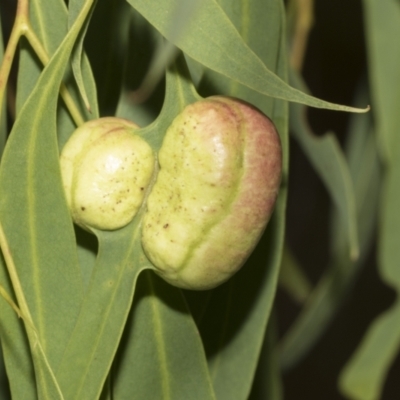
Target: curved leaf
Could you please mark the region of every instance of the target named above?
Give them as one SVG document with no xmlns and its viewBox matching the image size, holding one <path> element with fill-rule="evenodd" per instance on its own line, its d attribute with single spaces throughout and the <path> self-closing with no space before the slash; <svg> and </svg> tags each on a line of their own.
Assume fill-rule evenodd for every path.
<svg viewBox="0 0 400 400">
<path fill-rule="evenodd" d="M 102 389 L 117 349 L 131 305 L 135 286 L 138 275 L 148 265 L 141 249 L 140 238 L 140 214 L 134 222 L 120 230 L 112 232 L 98 232 L 99 246 L 99 252 L 88 289 L 86 294 L 77 320 L 56 375 L 64 394 L 67 399 L 98 398 Z"/>
<path fill-rule="evenodd" d="M 181 9 L 185 7 L 185 2 L 181 0 L 167 0 L 160 2 L 141 0 L 128 0 L 128 3 L 144 16 L 161 34 L 192 58 L 209 68 L 231 79 L 265 95 L 284 100 L 298 102 L 315 107 L 346 111 L 358 112 L 367 111 L 339 105 L 314 98 L 291 87 L 283 80 L 268 69 L 264 63 L 250 48 L 245 42 L 216 0 L 203 0 L 191 16 L 190 23 L 185 25 L 183 32 L 176 33 L 175 24 L 179 19 Z"/>
<path fill-rule="evenodd" d="M 379 140 L 381 155 L 385 161 L 393 161 L 395 156 L 394 151 L 399 145 L 399 136 L 400 116 L 398 109 L 400 102 L 400 92 L 393 83 L 400 81 L 400 53 L 398 47 L 397 39 L 400 35 L 400 9 L 398 0 L 363 0 L 364 16 L 365 20 L 368 57 L 369 63 L 368 67 L 371 85 L 373 110 L 376 121 L 376 130 Z"/>
<path fill-rule="evenodd" d="M 147 398 L 150 392 L 153 398 L 162 399 L 196 399 L 200 400 L 215 399 L 208 373 L 207 365 L 203 347 L 195 325 L 180 290 L 173 287 L 151 273 L 146 271 L 139 280 L 132 314 L 123 338 L 113 381 L 114 388 L 113 393 L 116 399 L 125 399 L 134 397 L 138 399 Z"/>
<path fill-rule="evenodd" d="M 400 347 L 400 335 L 399 331 L 400 319 L 400 304 L 398 301 L 390 309 L 377 317 L 368 329 L 367 333 L 351 359 L 350 363 L 347 364 L 341 373 L 339 385 L 340 384 L 341 391 L 352 399 L 361 400 L 376 400 L 381 399 L 381 395 L 386 376 L 392 363 L 394 362 L 396 355 Z"/>
<path fill-rule="evenodd" d="M 14 399 L 37 399 L 36 386 L 33 366 L 31 354 L 24 327 L 22 322 L 14 310 L 2 299 L 0 299 L 0 333 L 2 350 L 1 359 L 1 382 L 0 397 L 9 398 L 9 389 Z M 7 135 L 7 125 L 6 102 L 3 102 L 1 115 L 0 128 L 0 154 L 2 154 L 5 146 Z M 0 285 L 10 295 L 14 293 L 7 273 L 7 269 L 2 256 L 0 257 Z M 3 60 L 4 54 L 3 39 L 0 19 L 0 65 Z M 4 366 L 7 371 L 7 376 L 4 368 Z"/>
<path fill-rule="evenodd" d="M 68 31 L 68 12 L 64 0 L 57 0 L 49 2 L 42 0 L 30 0 L 29 19 L 33 29 L 48 55 L 51 57 L 63 40 Z M 18 69 L 17 98 L 17 115 L 36 84 L 43 67 L 29 44 L 23 39 L 21 45 L 21 49 Z M 72 73 L 68 62 L 64 82 L 85 120 L 98 117 L 97 102 L 97 96 L 95 84 L 87 58 L 85 56 L 82 63 L 82 70 L 89 99 L 91 105 L 92 113 L 88 112 L 82 103 L 78 88 L 73 80 Z M 58 113 L 57 123 L 59 142 L 59 147 L 62 148 L 66 141 L 74 130 L 76 126 L 62 101 Z"/>
<path fill-rule="evenodd" d="M 85 84 L 85 80 L 84 75 L 82 69 L 88 64 L 84 64 L 84 55 L 83 44 L 84 40 L 88 27 L 91 18 L 91 14 L 86 21 L 84 26 L 81 32 L 78 40 L 74 47 L 73 53 L 71 59 L 72 68 L 75 79 L 81 96 L 87 110 L 91 113 L 91 106 L 86 89 Z M 73 24 L 78 16 L 80 11 L 84 5 L 85 0 L 70 0 L 68 4 L 68 28 L 71 28 Z"/>
<path fill-rule="evenodd" d="M 91 5 L 90 0 L 51 61 L 40 77 L 29 98 L 20 112 L 7 143 L 0 169 L 0 216 L 10 249 L 9 255 L 13 258 L 37 333 L 26 325 L 31 347 L 40 397 L 57 399 L 62 397 L 52 371 L 52 367 L 57 366 L 75 322 L 80 305 L 82 293 L 82 278 L 76 256 L 75 240 L 61 182 L 58 155 L 58 145 L 56 135 L 56 111 L 59 87 L 74 43 Z M 16 293 L 16 297 L 20 300 L 22 293 Z"/>
<path fill-rule="evenodd" d="M 276 344 L 278 334 L 276 317 L 275 319 L 273 314 L 269 322 L 263 345 L 262 351 L 260 355 L 260 361 L 258 366 L 249 400 L 267 399 L 270 400 L 283 400 L 283 384 L 281 376 L 281 372 L 279 362 L 279 357 Z"/>
</svg>

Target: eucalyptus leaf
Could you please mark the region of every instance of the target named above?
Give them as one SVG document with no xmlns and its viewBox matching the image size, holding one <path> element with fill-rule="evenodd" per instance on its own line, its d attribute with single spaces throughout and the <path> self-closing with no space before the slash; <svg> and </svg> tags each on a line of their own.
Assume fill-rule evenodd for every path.
<svg viewBox="0 0 400 400">
<path fill-rule="evenodd" d="M 151 393 L 152 397 L 159 399 L 196 399 L 200 400 L 215 399 L 209 375 L 203 347 L 194 322 L 180 290 L 173 287 L 151 273 L 146 271 L 139 281 L 131 316 L 121 344 L 120 353 L 115 368 L 114 388 L 113 395 L 116 400 L 131 398 L 144 399 Z"/>
<path fill-rule="evenodd" d="M 207 67 L 231 79 L 265 95 L 284 100 L 298 102 L 314 107 L 356 112 L 367 111 L 339 105 L 317 99 L 290 87 L 284 80 L 273 73 L 248 46 L 216 0 L 203 0 L 200 5 L 192 16 L 190 24 L 186 24 L 184 31 L 177 35 L 173 24 L 179 21 L 180 10 L 186 6 L 184 0 L 166 0 L 161 3 L 142 0 L 128 0 L 128 3 L 144 16 L 161 34 L 192 58 Z"/>
<path fill-rule="evenodd" d="M 0 395 L 2 399 L 9 399 L 11 393 L 14 399 L 37 399 L 36 385 L 32 360 L 29 345 L 23 324 L 14 310 L 2 299 L 0 299 L 0 333 L 2 350 L 1 361 Z M 7 135 L 7 125 L 6 102 L 4 101 L 2 107 L 0 126 L 0 154 L 2 154 L 5 146 Z M 13 290 L 7 273 L 7 269 L 2 256 L 0 257 L 0 284 L 11 298 L 13 294 Z M 1 24 L 0 19 L 0 65 L 4 58 L 4 51 Z"/>
<path fill-rule="evenodd" d="M 40 41 L 48 56 L 51 57 L 61 43 L 68 31 L 68 12 L 64 0 L 57 0 L 49 2 L 42 0 L 31 0 L 29 10 L 29 20 L 33 30 Z M 17 114 L 23 105 L 35 86 L 43 67 L 31 46 L 23 38 L 21 47 L 17 88 L 17 103 L 16 101 Z M 84 120 L 98 117 L 97 102 L 97 95 L 94 81 L 87 58 L 83 57 L 81 66 L 87 92 L 93 113 L 89 113 L 82 102 L 79 90 L 74 82 L 72 72 L 68 63 L 64 77 L 64 81 L 74 101 Z M 59 146 L 61 149 L 76 127 L 76 126 L 64 104 L 61 102 L 58 112 L 57 124 L 57 128 L 59 140 Z"/>
<path fill-rule="evenodd" d="M 398 109 L 400 102 L 400 92 L 393 83 L 400 81 L 400 54 L 398 47 L 397 39 L 400 35 L 400 11 L 399 2 L 395 0 L 363 0 L 363 4 L 367 43 L 367 49 L 369 64 L 368 68 L 370 77 L 372 96 L 371 101 L 376 122 L 376 130 L 379 140 L 381 155 L 385 161 L 394 161 L 395 152 L 399 144 L 399 136 L 400 116 Z"/>
<path fill-rule="evenodd" d="M 43 72 L 28 99 L 21 110 L 15 123 L 6 147 L 0 169 L 0 216 L 10 250 L 9 257 L 13 257 L 23 289 L 23 294 L 15 286 L 16 296 L 19 301 L 27 300 L 27 308 L 32 315 L 34 326 L 26 325 L 35 367 L 39 397 L 58 399 L 63 398 L 52 370 L 59 362 L 75 322 L 80 305 L 82 293 L 82 279 L 76 255 L 75 241 L 68 209 L 64 197 L 58 159 L 58 146 L 56 132 L 56 112 L 59 87 L 74 43 L 91 5 L 89 0 L 79 17 L 53 58 Z"/>
<path fill-rule="evenodd" d="M 71 60 L 73 73 L 81 96 L 85 105 L 86 109 L 91 113 L 91 106 L 85 86 L 85 79 L 82 70 L 83 59 L 84 55 L 83 44 L 90 20 L 90 16 L 85 23 L 85 25 L 81 32 L 77 43 L 75 44 Z M 68 4 L 68 27 L 71 28 L 84 4 L 86 0 L 70 0 Z"/>
<path fill-rule="evenodd" d="M 400 319 L 400 303 L 397 301 L 390 309 L 383 313 L 374 320 L 352 358 L 342 371 L 339 382 L 341 391 L 351 399 L 360 400 L 377 400 L 381 399 L 383 387 L 388 372 L 391 365 L 394 361 L 400 345 L 400 335 L 399 331 Z"/>
<path fill-rule="evenodd" d="M 13 399 L 18 399 L 34 400 L 38 399 L 35 378 L 35 374 L 29 345 L 23 323 L 16 313 L 4 299 L 0 299 L 0 331 L 2 351 L 4 359 L 10 391 Z M 0 272 L 0 283 L 10 295 L 14 292 L 10 283 L 3 257 L 1 257 Z"/>
<path fill-rule="evenodd" d="M 281 373 L 279 362 L 279 356 L 276 344 L 277 344 L 277 335 L 278 337 L 276 315 L 272 315 L 269 322 L 260 357 L 260 361 L 257 369 L 251 394 L 249 400 L 267 399 L 270 400 L 284 400 L 283 385 Z"/>
<path fill-rule="evenodd" d="M 137 278 L 141 270 L 149 266 L 141 249 L 140 239 L 140 214 L 136 219 L 125 228 L 112 232 L 97 232 L 99 243 L 99 251 L 87 292 L 82 305 L 79 316 L 63 356 L 61 364 L 57 371 L 57 376 L 66 398 L 77 399 L 84 398 L 98 398 L 102 389 L 116 352 L 131 305 Z"/>
</svg>

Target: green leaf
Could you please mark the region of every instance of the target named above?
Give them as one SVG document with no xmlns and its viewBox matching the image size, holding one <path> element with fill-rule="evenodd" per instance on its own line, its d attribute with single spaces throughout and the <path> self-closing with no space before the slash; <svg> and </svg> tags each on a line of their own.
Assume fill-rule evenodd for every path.
<svg viewBox="0 0 400 400">
<path fill-rule="evenodd" d="M 18 316 L 16 313 L 4 299 L 0 299 L 0 332 L 2 351 L 12 398 L 16 399 L 37 400 L 37 395 L 34 368 L 29 346 L 22 320 Z M 4 262 L 3 258 L 1 258 L 0 271 L 0 283 L 10 295 L 13 291 Z"/>
<path fill-rule="evenodd" d="M 371 86 L 373 111 L 376 119 L 376 127 L 381 153 L 385 161 L 392 161 L 396 157 L 395 152 L 399 144 L 399 137 L 400 115 L 398 111 L 400 102 L 400 90 L 392 83 L 400 81 L 400 56 L 397 39 L 400 35 L 400 11 L 399 2 L 395 0 L 364 0 L 363 2 L 367 41 L 368 65 Z"/>
<path fill-rule="evenodd" d="M 180 290 L 173 287 L 151 273 L 146 271 L 139 280 L 135 300 L 130 319 L 122 341 L 118 361 L 114 367 L 115 374 L 113 395 L 117 399 L 136 398 L 141 399 L 147 398 L 151 392 L 151 397 L 158 399 L 196 399 L 203 400 L 215 398 L 209 376 L 203 347 L 194 322 L 188 310 L 183 296 Z"/>
<path fill-rule="evenodd" d="M 30 10 L 30 20 L 35 31 L 43 43 L 47 53 L 53 54 L 60 44 L 63 38 L 67 33 L 68 13 L 63 1 L 53 1 L 50 3 L 39 0 L 32 0 Z M 19 63 L 19 69 L 17 91 L 17 113 L 31 93 L 43 68 L 40 64 L 30 46 L 23 40 L 22 42 Z M 64 104 L 60 100 L 57 112 L 57 133 L 59 141 L 59 148 L 62 148 L 65 143 L 76 128 L 76 126 Z M 90 70 L 88 61 L 85 56 L 82 65 L 82 71 L 90 96 L 90 101 L 92 105 L 92 116 L 81 105 L 80 109 L 85 118 L 98 117 L 96 91 L 93 78 Z M 80 256 L 93 255 L 93 250 L 88 247 L 89 241 L 82 240 L 82 235 L 78 235 L 78 251 Z M 80 106 L 80 97 L 74 83 L 68 80 L 67 86 L 74 97 L 76 105 Z M 91 268 L 80 258 L 80 263 L 82 266 L 82 273 L 85 278 L 90 274 Z M 64 76 L 72 77 L 67 64 L 67 71 Z M 57 19 L 58 23 L 54 23 Z"/>
<path fill-rule="evenodd" d="M 265 337 L 260 357 L 260 361 L 258 366 L 251 394 L 249 400 L 267 399 L 270 400 L 283 400 L 283 383 L 281 378 L 281 374 L 279 362 L 279 356 L 277 346 L 278 329 L 276 319 L 274 315 L 272 315 L 268 324 L 268 328 Z"/>
<path fill-rule="evenodd" d="M 0 333 L 2 350 L 1 355 L 2 361 L 1 376 L 2 388 L 0 392 L 0 396 L 5 399 L 9 397 L 6 384 L 7 379 L 13 399 L 37 399 L 36 385 L 32 360 L 29 345 L 23 324 L 14 310 L 2 299 L 0 299 Z M 5 146 L 7 135 L 7 125 L 6 102 L 4 101 L 2 107 L 0 126 L 0 154 L 2 154 Z M 0 284 L 10 296 L 14 293 L 7 272 L 3 257 L 1 255 L 0 262 Z M 3 60 L 4 52 L 1 24 L 0 19 L 0 65 Z M 7 371 L 7 376 L 4 368 L 4 366 Z"/>
<path fill-rule="evenodd" d="M 59 388 L 52 372 L 52 367 L 57 367 L 74 325 L 80 305 L 82 293 L 82 279 L 76 255 L 75 241 L 68 209 L 64 197 L 58 158 L 58 146 L 56 134 L 56 111 L 59 87 L 75 40 L 90 8 L 91 1 L 85 4 L 85 13 L 81 13 L 70 32 L 40 77 L 35 87 L 19 114 L 7 143 L 0 169 L 0 214 L 5 233 L 29 309 L 36 328 L 26 325 L 34 362 L 39 394 L 42 398 L 62 399 Z M 17 292 L 16 297 L 22 302 L 22 293 Z"/>
<path fill-rule="evenodd" d="M 340 382 L 341 390 L 346 394 L 358 400 L 377 400 L 381 398 L 381 394 L 387 373 L 400 347 L 400 307 L 397 301 L 392 307 L 373 321 L 370 326 L 356 351 L 341 373 Z M 386 171 L 383 194 L 381 216 L 379 247 L 379 270 L 383 279 L 398 292 L 400 291 L 400 277 L 398 269 L 399 252 L 397 239 L 400 228 L 400 221 L 397 210 L 400 193 L 400 163 L 395 157 L 390 169 Z M 369 365 L 364 364 L 368 361 Z"/>
<path fill-rule="evenodd" d="M 391 364 L 394 362 L 400 345 L 400 334 L 399 330 L 400 322 L 400 303 L 397 301 L 390 309 L 376 318 L 368 329 L 367 333 L 351 359 L 350 363 L 347 364 L 341 373 L 339 384 L 342 392 L 350 398 L 357 400 L 376 400 L 381 399 L 382 391 L 385 380 Z"/>
<path fill-rule="evenodd" d="M 119 342 L 131 305 L 137 277 L 141 270 L 149 266 L 142 251 L 140 241 L 140 213 L 133 222 L 123 229 L 112 232 L 97 232 L 99 243 L 99 252 L 88 289 L 83 302 L 75 328 L 71 335 L 60 366 L 57 372 L 57 377 L 66 399 L 98 398 L 104 384 Z"/>
<path fill-rule="evenodd" d="M 144 0 L 128 0 L 128 3 L 144 16 L 161 34 L 192 58 L 209 68 L 262 94 L 285 100 L 299 102 L 315 107 L 357 112 L 366 111 L 344 106 L 337 105 L 317 99 L 292 88 L 283 80 L 268 69 L 263 61 L 251 50 L 216 0 L 203 0 L 192 15 L 190 23 L 183 26 L 182 31 L 177 32 L 176 25 L 180 21 L 181 11 L 185 6 L 185 2 L 181 0 L 166 0 L 162 2 L 151 2 Z M 247 26 L 254 25 L 249 23 L 248 14 L 242 14 L 247 20 Z M 243 3 L 245 8 L 249 7 L 249 3 Z"/>
<path fill-rule="evenodd" d="M 72 68 L 75 79 L 81 96 L 84 102 L 86 109 L 91 113 L 91 106 L 85 86 L 85 80 L 83 72 L 82 74 L 83 61 L 84 54 L 83 45 L 84 39 L 87 31 L 91 16 L 89 16 L 81 32 L 78 40 L 74 47 L 73 53 L 71 58 Z M 80 11 L 84 5 L 85 0 L 70 0 L 68 4 L 68 28 L 70 29 L 78 16 Z"/>
<path fill-rule="evenodd" d="M 61 43 L 68 31 L 68 12 L 64 0 L 56 0 L 49 2 L 42 0 L 30 0 L 29 16 L 30 22 L 34 31 L 38 37 L 47 53 L 51 57 Z M 23 105 L 35 86 L 43 67 L 32 49 L 25 39 L 22 39 L 18 72 L 17 95 L 17 114 Z M 92 114 L 88 112 L 82 103 L 80 94 L 75 82 L 68 62 L 64 77 L 64 81 L 77 106 L 85 120 L 98 117 L 96 88 L 87 58 L 84 56 L 82 64 L 82 73 L 84 78 L 85 84 L 92 110 Z M 57 129 L 59 141 L 59 146 L 61 149 L 69 137 L 76 127 L 70 115 L 63 102 L 60 102 L 57 121 Z"/>
</svg>

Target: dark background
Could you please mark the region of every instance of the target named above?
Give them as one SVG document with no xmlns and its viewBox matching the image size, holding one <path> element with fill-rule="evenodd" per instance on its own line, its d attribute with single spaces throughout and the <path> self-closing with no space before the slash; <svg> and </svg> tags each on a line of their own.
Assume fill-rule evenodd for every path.
<svg viewBox="0 0 400 400">
<path fill-rule="evenodd" d="M 357 279 L 353 289 L 325 334 L 305 359 L 293 369 L 284 374 L 284 400 L 335 400 L 344 399 L 337 390 L 337 382 L 339 373 L 359 343 L 371 321 L 391 304 L 395 297 L 394 292 L 383 284 L 378 275 L 376 264 L 376 252 L 373 245 L 369 258 Z M 363 21 L 362 0 L 315 0 L 315 23 L 311 32 L 303 70 L 304 77 L 313 95 L 337 103 L 351 105 L 358 82 L 368 74 Z M 289 197 L 287 219 L 287 238 L 291 249 L 296 257 L 306 269 L 307 274 L 312 282 L 317 282 L 328 262 L 328 229 L 330 201 L 325 189 L 296 142 L 292 139 L 290 151 Z M 329 130 L 335 132 L 343 144 L 345 138 L 350 114 L 316 109 L 308 109 L 309 122 L 314 132 L 319 135 Z M 280 289 L 277 300 L 281 335 L 286 330 L 299 310 Z M 400 381 L 397 377 L 400 369 L 400 361 L 398 357 L 391 369 L 385 388 L 382 400 L 400 399 Z"/>
</svg>

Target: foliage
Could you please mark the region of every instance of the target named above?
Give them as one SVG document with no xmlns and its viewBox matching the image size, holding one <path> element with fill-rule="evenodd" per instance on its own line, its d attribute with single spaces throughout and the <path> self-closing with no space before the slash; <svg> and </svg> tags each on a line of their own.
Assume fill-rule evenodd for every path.
<svg viewBox="0 0 400 400">
<path fill-rule="evenodd" d="M 369 85 L 364 84 L 356 95 L 358 108 L 335 104 L 310 96 L 299 72 L 307 35 L 303 21 L 309 29 L 312 2 L 291 1 L 287 11 L 282 0 L 192 0 L 152 0 L 18 0 L 16 17 L 7 43 L 0 36 L 0 143 L 2 157 L 0 167 L 0 338 L 5 370 L 0 372 L 8 381 L 0 393 L 2 399 L 184 399 L 245 399 L 251 396 L 278 400 L 282 398 L 281 371 L 300 362 L 324 332 L 350 289 L 369 252 L 378 219 L 379 271 L 385 283 L 400 291 L 398 234 L 400 223 L 398 211 L 400 163 L 398 138 L 400 90 L 392 84 L 400 81 L 400 54 L 397 43 L 400 32 L 400 3 L 396 0 L 363 0 L 369 62 Z M 58 154 L 76 127 L 100 116 L 114 115 L 134 121 L 143 127 L 138 132 L 157 154 L 168 126 L 187 104 L 213 94 L 236 96 L 255 105 L 273 120 L 280 134 L 283 151 L 283 178 L 274 214 L 258 246 L 241 271 L 219 288 L 202 292 L 181 291 L 158 278 L 141 247 L 141 225 L 145 202 L 130 225 L 115 231 L 95 231 L 95 237 L 72 223 L 62 186 Z M 284 241 L 289 163 L 289 128 L 326 188 L 333 203 L 331 263 L 319 282 L 312 288 Z M 386 375 L 398 349 L 400 337 L 399 301 L 372 323 L 365 337 L 338 380 L 342 393 L 352 400 L 379 400 Z M 333 132 L 317 138 L 306 123 L 305 106 L 357 113 L 353 115 L 344 151 Z M 278 282 L 302 305 L 300 314 L 282 338 L 278 340 L 273 309 Z M 18 59 L 16 85 L 11 74 L 14 59 Z M 7 90 L 16 90 L 15 102 L 6 97 Z M 370 97 L 373 113 L 364 114 Z"/>
</svg>

